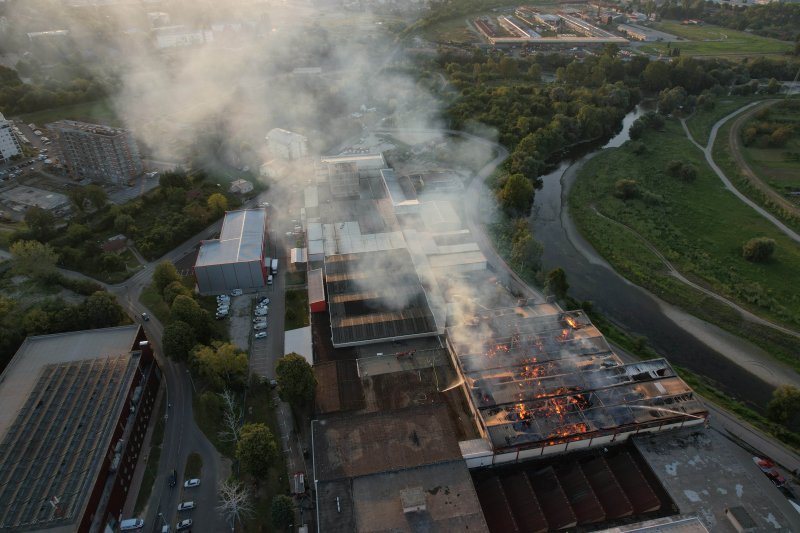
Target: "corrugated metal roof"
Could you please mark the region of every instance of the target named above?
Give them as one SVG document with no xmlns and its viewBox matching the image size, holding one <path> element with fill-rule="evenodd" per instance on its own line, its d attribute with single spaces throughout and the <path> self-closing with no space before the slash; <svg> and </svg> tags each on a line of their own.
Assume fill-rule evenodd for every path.
<svg viewBox="0 0 800 533">
<path fill-rule="evenodd" d="M 226 212 L 219 239 L 203 241 L 195 265 L 196 267 L 241 262 L 260 261 L 263 256 L 264 238 L 266 227 L 266 211 L 261 208 Z"/>
</svg>

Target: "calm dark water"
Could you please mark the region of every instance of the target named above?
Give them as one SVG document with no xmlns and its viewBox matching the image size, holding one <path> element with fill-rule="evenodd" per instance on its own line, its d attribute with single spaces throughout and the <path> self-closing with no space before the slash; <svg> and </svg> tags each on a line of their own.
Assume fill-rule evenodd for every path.
<svg viewBox="0 0 800 533">
<path fill-rule="evenodd" d="M 770 399 L 773 387 L 732 362 L 685 330 L 665 314 L 654 297 L 637 286 L 632 284 L 594 256 L 598 255 L 590 245 L 580 237 L 568 215 L 563 212 L 562 177 L 571 164 L 580 165 L 604 148 L 618 147 L 628 140 L 628 127 L 644 111 L 638 107 L 625 117 L 622 130 L 605 145 L 575 160 L 562 163 L 557 169 L 542 178 L 543 186 L 536 194 L 532 222 L 536 239 L 544 245 L 543 263 L 545 270 L 560 266 L 566 271 L 570 287 L 570 295 L 579 300 L 591 300 L 596 309 L 630 333 L 647 337 L 649 344 L 670 361 L 711 379 L 721 390 L 761 410 Z"/>
</svg>

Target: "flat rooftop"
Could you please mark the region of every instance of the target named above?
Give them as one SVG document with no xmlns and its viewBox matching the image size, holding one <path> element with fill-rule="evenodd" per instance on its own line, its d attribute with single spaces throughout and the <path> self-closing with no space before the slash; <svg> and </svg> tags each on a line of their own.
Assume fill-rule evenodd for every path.
<svg viewBox="0 0 800 533">
<path fill-rule="evenodd" d="M 800 531 L 800 516 L 778 489 L 753 462 L 752 455 L 736 445 L 715 430 L 694 430 L 637 436 L 631 440 L 642 455 L 683 514 L 696 514 L 710 531 L 722 533 L 733 533 L 737 531 L 725 515 L 725 508 L 740 508 L 755 522 L 757 531 L 777 530 Z"/>
<path fill-rule="evenodd" d="M 0 473 L 0 531 L 17 531 L 68 526 L 80 518 L 99 468 L 102 464 L 131 382 L 135 375 L 139 358 L 132 354 L 139 329 L 138 325 L 27 338 L 0 378 Z M 54 494 L 60 498 L 59 513 L 48 502 Z"/>
<path fill-rule="evenodd" d="M 355 478 L 352 482 L 354 506 L 355 530 L 360 532 L 383 531 L 440 531 L 444 532 L 467 531 L 486 531 L 488 527 L 484 518 L 468 469 L 462 460 L 455 461 L 405 470 Z M 412 488 L 422 490 L 424 510 L 404 513 L 401 501 L 401 491 Z M 329 531 L 322 523 L 320 531 Z"/>
<path fill-rule="evenodd" d="M 200 248 L 196 262 L 194 267 L 199 267 L 242 262 L 260 261 L 263 256 L 266 225 L 266 209 L 247 209 L 246 210 L 230 211 L 225 214 L 219 239 L 203 241 Z"/>
<path fill-rule="evenodd" d="M 313 425 L 315 479 L 324 481 L 355 477 L 384 472 L 395 471 L 462 459 L 456 436 L 456 431 L 446 404 L 434 404 L 376 413 L 318 420 Z"/>
<path fill-rule="evenodd" d="M 519 308 L 517 312 L 502 310 L 479 317 L 469 324 L 448 328 L 448 343 L 456 356 L 466 389 L 495 449 L 522 446 L 544 446 L 647 425 L 659 426 L 665 422 L 702 419 L 707 412 L 688 386 L 676 374 L 667 361 L 662 359 L 629 364 L 623 364 L 582 310 L 542 315 Z"/>
<path fill-rule="evenodd" d="M 2 193 L 2 199 L 25 206 L 36 207 L 47 210 L 52 210 L 69 205 L 69 200 L 66 195 L 60 193 L 23 185 L 20 185 Z"/>
<path fill-rule="evenodd" d="M 405 248 L 356 254 L 330 256 L 325 258 L 325 278 L 327 289 L 333 345 L 344 346 L 402 337 L 431 335 L 436 333 L 436 324 L 422 285 L 409 253 Z"/>
</svg>

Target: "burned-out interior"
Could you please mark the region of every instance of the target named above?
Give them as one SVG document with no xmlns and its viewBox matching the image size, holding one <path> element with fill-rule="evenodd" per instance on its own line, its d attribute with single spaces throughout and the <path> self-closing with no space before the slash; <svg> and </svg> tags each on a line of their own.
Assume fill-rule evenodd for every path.
<svg viewBox="0 0 800 533">
<path fill-rule="evenodd" d="M 612 350 L 602 335 L 581 310 L 539 315 L 524 308 L 511 313 L 505 310 L 478 317 L 470 323 L 448 329 L 448 342 L 465 383 L 466 390 L 494 449 L 540 447 L 671 424 L 704 419 L 707 413 L 692 391 L 664 359 L 624 364 Z"/>
</svg>

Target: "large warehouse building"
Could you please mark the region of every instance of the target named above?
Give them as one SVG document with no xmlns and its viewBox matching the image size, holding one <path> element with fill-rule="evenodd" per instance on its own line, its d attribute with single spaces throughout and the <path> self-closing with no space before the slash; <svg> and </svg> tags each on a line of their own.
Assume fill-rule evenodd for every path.
<svg viewBox="0 0 800 533">
<path fill-rule="evenodd" d="M 27 338 L 0 377 L 0 532 L 45 531 L 55 533 L 81 531 L 99 532 L 115 526 L 120 517 L 151 414 L 161 375 L 143 330 L 138 324 L 118 327 L 41 336 Z"/>
<path fill-rule="evenodd" d="M 260 288 L 266 286 L 267 274 L 267 267 L 264 262 L 266 227 L 266 209 L 246 209 L 226 213 L 219 238 L 202 242 L 195 265 L 194 271 L 199 291 L 203 294 L 225 293 L 237 288 L 244 290 Z"/>
</svg>

